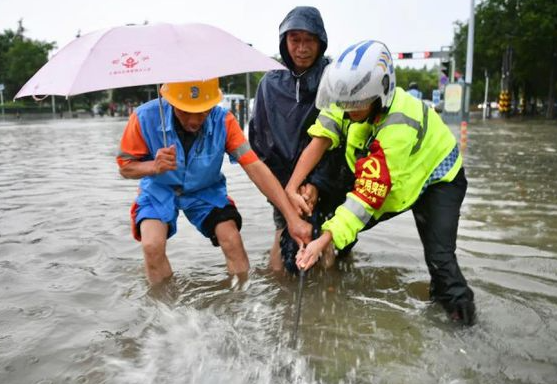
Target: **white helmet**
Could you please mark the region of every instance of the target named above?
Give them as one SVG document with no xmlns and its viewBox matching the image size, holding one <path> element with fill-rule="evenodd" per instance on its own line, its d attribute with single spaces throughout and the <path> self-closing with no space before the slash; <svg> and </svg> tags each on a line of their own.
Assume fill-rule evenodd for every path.
<svg viewBox="0 0 557 384">
<path fill-rule="evenodd" d="M 389 108 L 393 99 L 396 85 L 394 67 L 391 55 L 387 47 L 382 42 L 367 40 L 350 46 L 326 68 L 320 82 L 316 99 L 316 108 L 321 109 L 330 109 L 333 104 L 345 111 L 365 109 L 379 97 L 383 109 Z"/>
</svg>

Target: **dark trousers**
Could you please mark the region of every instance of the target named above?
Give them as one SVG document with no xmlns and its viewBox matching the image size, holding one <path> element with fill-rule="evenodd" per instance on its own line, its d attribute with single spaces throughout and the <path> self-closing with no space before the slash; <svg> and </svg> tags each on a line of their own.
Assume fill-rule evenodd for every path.
<svg viewBox="0 0 557 384">
<path fill-rule="evenodd" d="M 432 300 L 440 302 L 448 311 L 452 311 L 458 301 L 464 300 L 473 301 L 474 295 L 461 272 L 455 255 L 458 224 L 460 213 L 460 208 L 466 192 L 467 183 L 463 167 L 452 182 L 448 183 L 443 182 L 430 185 L 411 208 L 424 249 L 425 259 L 431 277 L 430 296 Z M 366 225 L 365 230 L 374 226 L 378 223 L 396 215 L 385 215 L 378 221 L 373 219 Z"/>
</svg>

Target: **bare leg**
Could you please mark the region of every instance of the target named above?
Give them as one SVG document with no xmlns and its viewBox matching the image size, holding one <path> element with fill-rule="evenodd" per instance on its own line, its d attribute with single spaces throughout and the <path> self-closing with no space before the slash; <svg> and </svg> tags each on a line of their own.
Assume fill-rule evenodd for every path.
<svg viewBox="0 0 557 384">
<path fill-rule="evenodd" d="M 269 266 L 271 270 L 277 272 L 282 271 L 284 267 L 283 262 L 281 255 L 280 241 L 281 235 L 284 229 L 278 229 L 275 233 L 274 243 L 273 244 L 270 253 L 270 257 Z"/>
<path fill-rule="evenodd" d="M 141 243 L 143 248 L 145 265 L 145 272 L 149 281 L 153 285 L 161 282 L 172 275 L 172 270 L 166 254 L 166 240 L 168 229 L 168 225 L 158 220 L 146 219 L 141 222 Z"/>
<path fill-rule="evenodd" d="M 233 275 L 247 273 L 249 269 L 249 261 L 239 232 L 237 228 L 236 223 L 232 220 L 228 220 L 223 222 L 218 223 L 215 228 L 215 234 L 225 256 L 228 270 L 229 273 Z"/>
</svg>

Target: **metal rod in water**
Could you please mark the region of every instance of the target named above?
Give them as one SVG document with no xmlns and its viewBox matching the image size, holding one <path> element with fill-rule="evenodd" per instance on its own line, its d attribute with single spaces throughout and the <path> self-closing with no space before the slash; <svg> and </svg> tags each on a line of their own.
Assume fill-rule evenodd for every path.
<svg viewBox="0 0 557 384">
<path fill-rule="evenodd" d="M 298 295 L 297 300 L 296 318 L 295 323 L 293 341 L 293 348 L 296 349 L 297 347 L 298 330 L 301 314 L 302 299 L 304 279 L 305 275 L 305 272 L 302 268 L 299 273 Z"/>
</svg>

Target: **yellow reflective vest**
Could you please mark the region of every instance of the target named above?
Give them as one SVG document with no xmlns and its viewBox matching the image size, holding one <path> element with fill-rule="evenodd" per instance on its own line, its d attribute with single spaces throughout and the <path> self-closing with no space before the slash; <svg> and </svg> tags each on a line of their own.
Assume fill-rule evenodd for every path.
<svg viewBox="0 0 557 384">
<path fill-rule="evenodd" d="M 403 212 L 411 207 L 429 184 L 452 181 L 462 166 L 462 160 L 454 135 L 435 111 L 400 88 L 396 88 L 394 99 L 388 111 L 376 121 L 352 122 L 341 109 L 323 110 L 314 124 L 309 128 L 308 133 L 313 137 L 325 137 L 333 141 L 330 150 L 344 145 L 347 164 L 354 172 L 356 160 L 367 155 L 372 140 L 378 141 L 384 153 L 392 186 L 380 208 L 375 210 L 352 192 L 348 193 L 345 203 L 336 209 L 334 217 L 323 224 L 322 229 L 330 231 L 336 247 L 340 250 L 355 240 L 358 233 L 371 218 L 379 219 L 385 213 Z"/>
</svg>

